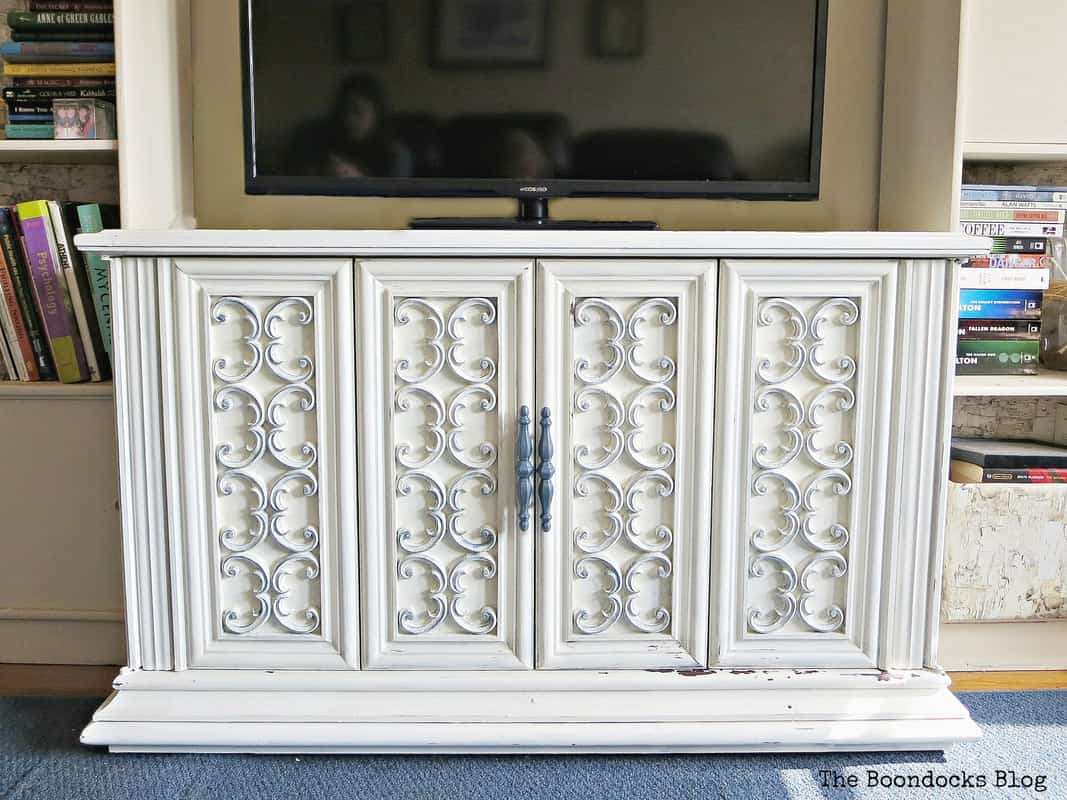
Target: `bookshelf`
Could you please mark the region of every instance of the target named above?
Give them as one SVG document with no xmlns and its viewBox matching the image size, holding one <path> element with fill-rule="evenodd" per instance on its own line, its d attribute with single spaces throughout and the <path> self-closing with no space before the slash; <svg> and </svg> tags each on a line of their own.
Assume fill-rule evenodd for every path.
<svg viewBox="0 0 1067 800">
<path fill-rule="evenodd" d="M 976 396 L 991 397 L 1056 397 L 1060 396 L 1067 397 L 1067 371 L 1060 371 L 1041 369 L 1037 375 L 1027 376 L 956 376 L 954 382 L 954 397 L 972 397 Z"/>
<path fill-rule="evenodd" d="M 965 161 L 980 162 L 1030 162 L 1034 161 L 1051 162 L 1067 161 L 1067 143 L 987 142 L 964 142 L 963 156 Z"/>
<path fill-rule="evenodd" d="M 0 381 L 0 400 L 34 400 L 51 398 L 74 399 L 78 398 L 97 399 L 109 399 L 114 397 L 113 382 L 108 382 L 66 384 L 54 381 L 34 382 Z"/>
<path fill-rule="evenodd" d="M 76 164 L 118 164 L 118 140 L 18 140 L 0 139 L 0 163 Z"/>
</svg>

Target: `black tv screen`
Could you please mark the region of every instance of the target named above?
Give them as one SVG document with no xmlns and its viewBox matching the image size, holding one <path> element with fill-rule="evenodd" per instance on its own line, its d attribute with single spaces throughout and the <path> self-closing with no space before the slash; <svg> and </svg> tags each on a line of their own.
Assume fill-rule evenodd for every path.
<svg viewBox="0 0 1067 800">
<path fill-rule="evenodd" d="M 812 199 L 818 194 L 827 0 L 302 0 L 241 0 L 247 192 L 252 193 L 403 196 L 541 196 L 626 195 Z"/>
</svg>

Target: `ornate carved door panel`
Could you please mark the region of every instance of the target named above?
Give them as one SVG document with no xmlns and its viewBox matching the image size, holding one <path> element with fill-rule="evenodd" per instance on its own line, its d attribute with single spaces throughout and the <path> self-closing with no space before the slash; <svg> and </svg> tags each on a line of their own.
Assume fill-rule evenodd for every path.
<svg viewBox="0 0 1067 800">
<path fill-rule="evenodd" d="M 161 264 L 162 358 L 170 515 L 175 520 L 171 555 L 177 581 L 186 583 L 188 591 L 174 591 L 177 667 L 358 668 L 354 482 L 353 322 L 352 261 L 340 259 L 185 259 Z"/>
<path fill-rule="evenodd" d="M 624 668 L 699 667 L 707 664 L 711 422 L 713 414 L 715 262 L 618 260 L 614 261 L 547 261 L 541 263 L 538 316 L 538 410 L 549 409 L 554 452 L 553 498 L 538 518 L 538 666 L 546 668 Z"/>
<path fill-rule="evenodd" d="M 532 624 L 533 530 L 520 531 L 517 506 L 516 465 L 520 407 L 532 405 L 533 371 L 532 262 L 487 259 L 474 261 L 364 261 L 359 266 L 359 314 L 361 322 L 359 409 L 363 538 L 365 663 L 369 668 L 427 669 L 518 669 L 533 667 Z"/>
<path fill-rule="evenodd" d="M 897 266 L 894 262 L 815 262 L 792 261 L 723 261 L 718 346 L 719 356 L 714 563 L 725 572 L 717 579 L 715 662 L 722 665 L 821 667 L 870 666 L 876 664 L 877 603 L 883 525 L 893 357 Z"/>
</svg>

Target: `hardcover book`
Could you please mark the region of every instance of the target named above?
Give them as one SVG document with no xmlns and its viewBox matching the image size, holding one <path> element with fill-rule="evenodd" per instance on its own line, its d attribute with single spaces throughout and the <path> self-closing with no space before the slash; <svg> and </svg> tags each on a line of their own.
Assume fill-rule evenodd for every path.
<svg viewBox="0 0 1067 800">
<path fill-rule="evenodd" d="M 55 380 L 57 376 L 53 366 L 49 345 L 39 317 L 28 268 L 23 255 L 19 233 L 16 229 L 17 220 L 10 209 L 0 206 L 0 256 L 7 265 L 13 280 L 24 322 L 33 352 L 38 372 L 41 380 Z"/>
<path fill-rule="evenodd" d="M 10 123 L 5 126 L 5 133 L 8 139 L 52 139 L 54 135 L 54 126 L 51 124 L 37 123 Z"/>
<path fill-rule="evenodd" d="M 40 375 L 23 316 L 12 272 L 9 268 L 5 259 L 0 257 L 0 297 L 3 304 L 2 319 L 17 372 L 22 380 L 33 381 L 40 381 Z"/>
<path fill-rule="evenodd" d="M 8 26 L 14 30 L 26 30 L 63 28 L 70 30 L 89 29 L 112 29 L 114 16 L 112 11 L 9 11 L 7 17 Z"/>
<path fill-rule="evenodd" d="M 965 234 L 976 236 L 1001 237 L 1059 237 L 1063 235 L 1063 224 L 1045 223 L 1010 222 L 971 222 L 963 221 L 960 226 Z"/>
<path fill-rule="evenodd" d="M 10 314 L 10 309 L 13 303 L 9 304 L 8 292 L 10 288 L 9 282 L 5 281 L 5 274 L 0 271 L 0 337 L 4 342 L 16 380 L 26 381 L 30 379 L 27 371 L 26 364 L 23 358 L 19 339 L 14 326 L 14 322 Z M 12 294 L 10 300 L 14 299 Z"/>
<path fill-rule="evenodd" d="M 10 76 L 38 76 L 42 77 L 53 76 L 69 77 L 86 76 L 115 76 L 115 63 L 44 63 L 20 64 L 4 63 L 4 74 Z"/>
<path fill-rule="evenodd" d="M 29 10 L 33 12 L 110 12 L 114 9 L 112 0 L 29 0 Z"/>
<path fill-rule="evenodd" d="M 993 237 L 993 242 L 991 250 L 993 254 L 1019 253 L 1032 254 L 1044 254 L 1048 252 L 1047 238 L 1023 237 Z"/>
<path fill-rule="evenodd" d="M 38 308 L 49 342 L 59 380 L 67 383 L 85 381 L 88 377 L 88 371 L 69 294 L 58 264 L 57 251 L 47 203 L 43 201 L 32 201 L 17 205 L 26 254 Z"/>
<path fill-rule="evenodd" d="M 962 262 L 963 268 L 1014 269 L 1050 269 L 1052 265 L 1052 260 L 1049 256 L 1041 254 L 1012 253 L 992 254 L 986 257 L 972 257 Z"/>
<path fill-rule="evenodd" d="M 66 204 L 66 209 L 56 201 L 47 201 L 48 208 L 54 234 L 57 262 L 66 281 L 91 381 L 98 382 L 110 376 L 110 370 L 105 359 L 87 274 L 73 243 L 73 236 L 76 229 L 76 204 Z M 68 213 L 75 216 L 73 228 L 68 225 Z"/>
<path fill-rule="evenodd" d="M 1006 289 L 960 289 L 959 319 L 1039 319 L 1043 295 L 1041 291 L 1029 291 Z"/>
<path fill-rule="evenodd" d="M 1005 209 L 976 209 L 963 207 L 961 211 L 961 221 L 991 221 L 1024 222 L 1063 223 L 1065 218 L 1065 210 Z M 2 47 L 0 47 L 0 54 L 2 54 Z"/>
<path fill-rule="evenodd" d="M 1016 340 L 1031 339 L 1035 340 L 1040 338 L 1041 325 L 1039 320 L 994 320 L 977 319 L 973 320 L 960 320 L 958 327 L 958 337 L 962 340 L 988 340 L 1011 339 Z"/>
<path fill-rule="evenodd" d="M 1049 483 L 1067 483 L 1067 468 L 987 468 L 961 460 L 953 459 L 950 463 L 950 480 L 957 483 L 1019 483 L 1026 484 Z"/>
<path fill-rule="evenodd" d="M 956 375 L 981 375 L 1036 374 L 1039 366 L 1040 340 L 960 340 L 957 346 Z"/>
<path fill-rule="evenodd" d="M 103 345 L 109 361 L 113 359 L 112 346 L 112 332 L 109 273 L 107 263 L 99 253 L 83 253 L 82 255 L 87 271 Z M 96 204 L 77 205 L 80 233 L 96 233 L 106 229 L 119 227 L 118 207 Z"/>
<path fill-rule="evenodd" d="M 6 103 L 19 102 L 46 102 L 50 104 L 53 99 L 76 99 L 89 98 L 114 99 L 116 95 L 115 87 L 109 87 L 33 88 L 5 88 L 0 91 L 0 95 Z"/>
<path fill-rule="evenodd" d="M 56 30 L 38 29 L 40 30 L 31 30 L 11 31 L 11 40 L 23 42 L 34 41 L 69 41 L 75 34 L 60 29 Z M 77 40 L 85 41 L 114 41 L 114 31 L 109 30 L 81 30 L 76 33 Z"/>
<path fill-rule="evenodd" d="M 1044 290 L 1048 289 L 1050 284 L 1050 269 L 1015 269 L 1011 268 L 993 269 L 962 267 L 959 272 L 960 289 L 977 289 L 982 288 L 999 289 Z"/>
<path fill-rule="evenodd" d="M 1052 468 L 1067 469 L 1067 448 L 1031 440 L 988 439 L 968 437 L 951 437 L 951 458 L 957 460 L 991 469 Z"/>
<path fill-rule="evenodd" d="M 60 61 L 65 63 L 86 62 L 104 62 L 115 57 L 114 44 L 98 42 L 17 42 L 9 41 L 0 43 L 0 58 L 9 63 L 49 63 Z M 1019 212 L 1023 213 L 1038 213 L 1036 212 Z"/>
<path fill-rule="evenodd" d="M 965 201 L 981 200 L 1000 201 L 1062 202 L 1067 201 L 1067 187 L 1015 186 L 1009 185 L 975 184 L 964 184 L 962 188 L 961 199 Z"/>
</svg>

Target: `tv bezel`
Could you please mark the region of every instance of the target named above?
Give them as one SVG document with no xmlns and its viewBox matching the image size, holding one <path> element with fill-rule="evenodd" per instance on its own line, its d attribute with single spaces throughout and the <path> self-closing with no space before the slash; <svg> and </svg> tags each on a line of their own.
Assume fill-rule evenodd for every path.
<svg viewBox="0 0 1067 800">
<path fill-rule="evenodd" d="M 453 197 L 457 198 L 594 197 L 695 198 L 758 200 L 815 200 L 819 199 L 824 103 L 828 0 L 816 0 L 816 15 L 813 68 L 813 97 L 810 132 L 809 179 L 805 181 L 739 181 L 687 180 L 683 181 L 554 179 L 539 180 L 440 178 L 347 178 L 316 176 L 259 175 L 256 170 L 254 88 L 254 57 L 251 39 L 252 0 L 238 0 L 241 6 L 242 103 L 243 107 L 245 192 L 250 195 L 289 195 L 367 197 Z"/>
</svg>

